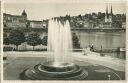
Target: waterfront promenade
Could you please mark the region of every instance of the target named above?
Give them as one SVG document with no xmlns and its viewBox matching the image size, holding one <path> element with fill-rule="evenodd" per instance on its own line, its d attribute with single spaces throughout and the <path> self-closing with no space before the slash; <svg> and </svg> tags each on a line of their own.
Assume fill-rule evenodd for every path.
<svg viewBox="0 0 128 83">
<path fill-rule="evenodd" d="M 103 57 L 102 55 L 101 57 L 99 53 L 91 52 L 90 52 L 86 55 L 85 56 L 83 52 L 74 52 L 73 51 L 72 56 L 74 59 L 75 60 L 77 60 L 82 62 L 86 62 L 94 64 L 102 65 L 113 69 L 119 71 L 125 71 L 125 61 L 126 60 L 117 58 L 110 56 L 105 56 Z M 42 57 L 42 58 L 47 56 L 49 53 L 47 52 L 31 52 L 33 51 L 25 52 L 18 52 L 12 51 L 14 52 L 4 52 L 4 57 L 7 57 L 7 61 L 4 61 L 5 64 L 8 64 L 14 61 L 15 61 L 16 58 L 21 57 L 36 57 L 34 58 L 38 57 Z"/>
</svg>

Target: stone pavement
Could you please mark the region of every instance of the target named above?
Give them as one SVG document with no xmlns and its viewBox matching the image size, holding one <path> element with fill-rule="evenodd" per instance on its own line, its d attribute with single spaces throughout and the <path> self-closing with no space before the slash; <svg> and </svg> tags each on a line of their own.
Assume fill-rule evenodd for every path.
<svg viewBox="0 0 128 83">
<path fill-rule="evenodd" d="M 73 52 L 72 54 L 73 58 L 78 60 L 81 61 L 88 62 L 94 64 L 102 65 L 113 69 L 119 71 L 125 71 L 125 63 L 126 61 L 122 59 L 115 58 L 110 56 L 103 56 L 105 57 L 100 56 L 100 54 L 99 53 L 91 52 L 90 52 L 86 55 L 85 56 L 83 52 Z M 32 51 L 28 52 L 16 52 L 12 51 L 14 52 L 4 52 L 4 56 L 7 56 L 9 61 L 9 58 L 14 59 L 17 57 L 45 57 L 50 53 L 46 52 L 32 52 L 34 51 L 30 52 Z"/>
</svg>

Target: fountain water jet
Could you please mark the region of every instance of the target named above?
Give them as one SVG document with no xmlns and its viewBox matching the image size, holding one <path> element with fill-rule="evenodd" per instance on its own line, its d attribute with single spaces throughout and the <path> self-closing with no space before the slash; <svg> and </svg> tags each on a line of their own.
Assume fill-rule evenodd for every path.
<svg viewBox="0 0 128 83">
<path fill-rule="evenodd" d="M 56 20 L 51 20 L 49 21 L 48 34 L 48 48 L 47 48 L 49 52 L 53 52 L 53 54 L 49 57 L 48 55 L 47 59 L 48 57 L 48 61 L 49 61 L 53 60 L 54 62 L 59 64 L 59 63 L 63 62 L 61 63 L 65 62 L 63 63 L 68 62 L 72 62 L 71 54 L 72 48 L 71 32 L 70 29 L 69 21 L 64 22 L 64 24 L 62 24 L 59 20 L 59 22 Z"/>
<path fill-rule="evenodd" d="M 47 62 L 39 64 L 31 68 L 24 70 L 24 72 L 20 74 L 21 79 L 32 80 L 64 80 L 80 80 L 84 79 L 88 76 L 88 72 L 80 68 L 78 65 L 74 64 L 73 63 L 73 59 L 71 55 L 72 51 L 72 39 L 71 34 L 70 25 L 68 20 L 64 21 L 60 21 L 56 19 L 57 20 L 49 20 L 48 31 L 48 42 L 47 49 L 49 53 L 50 51 L 50 55 L 47 56 Z"/>
</svg>

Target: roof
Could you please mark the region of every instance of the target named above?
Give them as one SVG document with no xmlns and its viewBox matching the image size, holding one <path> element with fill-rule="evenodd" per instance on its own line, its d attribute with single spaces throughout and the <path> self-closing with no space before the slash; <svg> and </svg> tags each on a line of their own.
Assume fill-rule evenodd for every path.
<svg viewBox="0 0 128 83">
<path fill-rule="evenodd" d="M 41 22 L 40 23 L 44 21 L 42 21 L 32 20 L 29 20 L 29 22 L 39 22 L 37 23 Z"/>
<path fill-rule="evenodd" d="M 22 18 L 24 16 L 20 15 L 13 15 L 4 13 L 2 14 L 6 16 L 17 17 L 21 17 Z"/>
</svg>

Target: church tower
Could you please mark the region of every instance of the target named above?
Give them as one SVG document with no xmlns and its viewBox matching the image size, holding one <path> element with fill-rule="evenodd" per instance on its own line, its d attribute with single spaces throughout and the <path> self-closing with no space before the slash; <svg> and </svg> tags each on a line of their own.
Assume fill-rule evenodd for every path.
<svg viewBox="0 0 128 83">
<path fill-rule="evenodd" d="M 111 4 L 111 10 L 109 16 L 109 22 L 112 22 L 113 17 L 113 13 L 112 6 Z"/>
<path fill-rule="evenodd" d="M 109 18 L 108 11 L 108 5 L 106 8 L 105 18 L 105 22 L 106 22 L 110 21 L 107 19 Z"/>
<path fill-rule="evenodd" d="M 26 18 L 27 18 L 27 14 L 25 10 L 23 10 L 22 15 L 23 16 Z"/>
<path fill-rule="evenodd" d="M 110 13 L 108 13 L 108 5 L 106 8 L 105 18 L 105 22 L 112 22 L 113 16 L 112 4 L 111 7 Z"/>
</svg>

